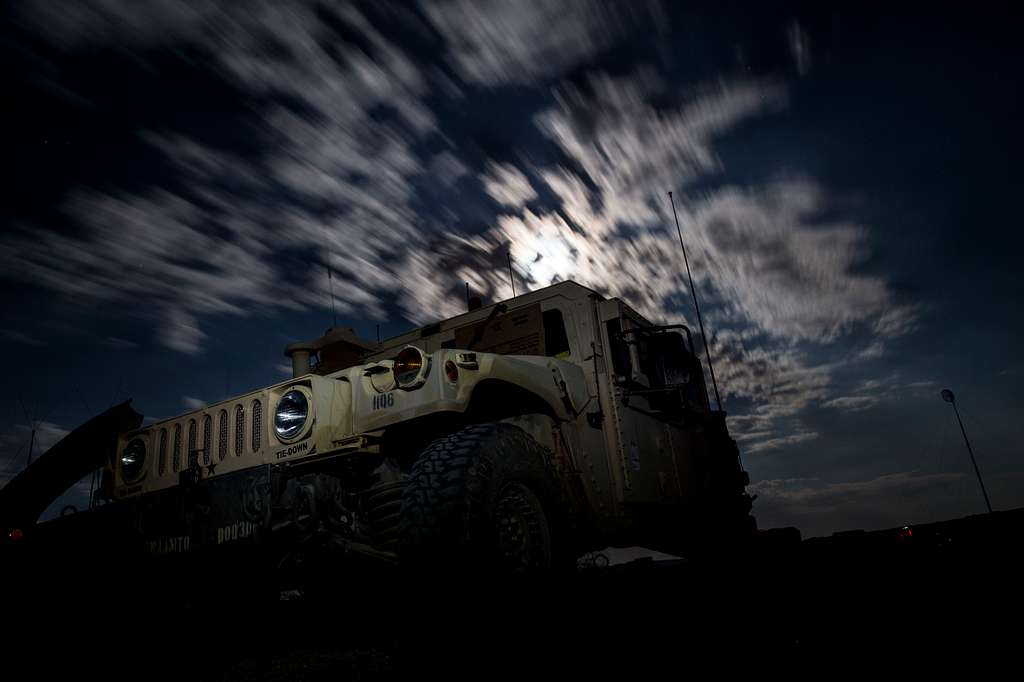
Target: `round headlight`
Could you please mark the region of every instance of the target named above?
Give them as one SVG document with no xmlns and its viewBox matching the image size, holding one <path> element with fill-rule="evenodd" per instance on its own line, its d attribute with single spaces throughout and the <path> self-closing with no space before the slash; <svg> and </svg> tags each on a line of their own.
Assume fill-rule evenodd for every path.
<svg viewBox="0 0 1024 682">
<path fill-rule="evenodd" d="M 414 347 L 407 347 L 400 352 L 393 364 L 393 372 L 396 385 L 401 388 L 407 388 L 413 386 L 421 376 L 422 371 L 426 362 L 426 359 L 420 350 Z"/>
<path fill-rule="evenodd" d="M 129 442 L 123 450 L 121 456 L 121 462 L 122 478 L 127 482 L 135 481 L 140 477 L 144 469 L 146 453 L 146 447 L 144 441 L 140 438 L 135 438 Z"/>
<path fill-rule="evenodd" d="M 292 389 L 285 393 L 278 402 L 274 419 L 275 431 L 279 438 L 285 440 L 293 438 L 299 434 L 305 426 L 309 410 L 308 401 L 304 393 L 296 389 Z"/>
</svg>

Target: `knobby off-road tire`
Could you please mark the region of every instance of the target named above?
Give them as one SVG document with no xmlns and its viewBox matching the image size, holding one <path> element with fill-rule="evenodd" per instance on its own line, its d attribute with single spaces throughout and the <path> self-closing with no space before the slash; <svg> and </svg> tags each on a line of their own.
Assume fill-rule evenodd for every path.
<svg viewBox="0 0 1024 682">
<path fill-rule="evenodd" d="M 551 461 L 551 453 L 520 428 L 503 422 L 471 426 L 431 443 L 416 460 L 403 493 L 399 528 L 401 564 L 413 570 L 510 577 L 538 577 L 559 570 L 567 564 L 566 509 Z"/>
</svg>

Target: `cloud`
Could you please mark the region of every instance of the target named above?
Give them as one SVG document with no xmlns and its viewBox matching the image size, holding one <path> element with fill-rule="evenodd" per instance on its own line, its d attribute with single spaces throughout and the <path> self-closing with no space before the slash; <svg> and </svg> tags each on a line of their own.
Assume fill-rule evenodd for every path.
<svg viewBox="0 0 1024 682">
<path fill-rule="evenodd" d="M 458 180 L 470 173 L 470 170 L 466 164 L 456 156 L 449 151 L 444 151 L 435 155 L 429 162 L 431 177 L 435 178 L 447 187 L 453 186 Z"/>
<path fill-rule="evenodd" d="M 817 432 L 801 431 L 796 433 L 792 433 L 787 435 L 767 438 L 754 443 L 744 448 L 748 454 L 754 454 L 768 450 L 774 450 L 799 443 L 818 438 L 819 434 Z"/>
<path fill-rule="evenodd" d="M 669 89 L 653 69 L 641 69 L 626 76 L 616 77 L 601 73 L 592 74 L 585 90 L 567 85 L 557 92 L 557 106 L 537 116 L 537 124 L 584 173 L 579 179 L 567 176 L 571 171 L 565 167 L 552 172 L 563 176 L 551 189 L 570 190 L 569 200 L 580 208 L 582 186 L 595 187 L 597 210 L 569 218 L 592 218 L 586 229 L 592 233 L 606 234 L 622 224 L 641 226 L 666 225 L 667 207 L 665 192 L 721 167 L 712 147 L 716 137 L 751 116 L 780 108 L 785 102 L 785 90 L 773 81 L 738 81 L 693 88 L 673 107 L 656 108 L 651 102 Z"/>
<path fill-rule="evenodd" d="M 1 336 L 17 343 L 37 347 L 42 347 L 46 345 L 46 343 L 39 339 L 26 333 L 17 330 L 3 329 L 0 332 L 0 336 Z"/>
<path fill-rule="evenodd" d="M 197 354 L 201 349 L 201 341 L 207 336 L 199 327 L 195 318 L 179 309 L 172 308 L 166 315 L 162 323 L 160 334 L 161 341 L 168 347 L 190 355 Z"/>
<path fill-rule="evenodd" d="M 796 69 L 798 74 L 802 76 L 806 74 L 810 69 L 812 65 L 812 57 L 809 38 L 807 34 L 800 25 L 798 21 L 794 20 L 789 25 L 786 32 L 787 43 Z"/>
<path fill-rule="evenodd" d="M 752 484 L 752 488 L 757 494 L 811 506 L 832 506 L 841 501 L 867 496 L 874 496 L 889 491 L 915 489 L 929 486 L 933 484 L 959 480 L 965 474 L 957 473 L 923 473 L 918 470 L 914 470 L 883 475 L 869 480 L 851 481 L 835 483 L 824 483 L 817 479 L 789 479 L 760 481 Z"/>
<path fill-rule="evenodd" d="M 886 310 L 878 319 L 875 324 L 875 331 L 886 338 L 894 338 L 908 334 L 916 329 L 921 310 L 919 305 L 899 305 Z"/>
<path fill-rule="evenodd" d="M 28 228 L 0 238 L 0 264 L 11 276 L 51 288 L 79 303 L 114 301 L 157 321 L 159 340 L 166 346 L 190 355 L 201 352 L 206 335 L 200 325 L 204 317 L 329 306 L 325 263 L 351 284 L 340 295 L 340 312 L 360 311 L 382 317 L 381 301 L 373 294 L 392 280 L 386 260 L 419 241 L 413 179 L 424 172 L 413 145 L 436 126 L 432 112 L 419 100 L 429 92 L 428 76 L 352 7 L 319 8 L 311 4 L 234 6 L 164 2 L 142 8 L 135 3 L 107 1 L 75 7 L 63 15 L 42 2 L 25 11 L 47 40 L 71 53 L 95 44 L 116 45 L 144 61 L 147 49 L 176 43 L 203 52 L 223 78 L 252 97 L 267 152 L 259 157 L 244 157 L 169 131 L 143 131 L 142 138 L 164 154 L 181 179 L 174 190 L 155 188 L 134 194 L 78 188 L 63 208 L 84 229 L 75 236 Z M 439 154 L 433 166 L 451 183 L 464 171 L 459 159 Z M 349 26 L 363 37 L 359 46 L 345 42 L 334 26 Z M 382 106 L 394 111 L 394 116 L 379 117 Z"/>
<path fill-rule="evenodd" d="M 507 207 L 520 208 L 537 197 L 536 193 L 529 180 L 519 169 L 509 164 L 491 164 L 488 168 L 483 180 L 484 187 L 487 194 L 500 204 Z"/>
<path fill-rule="evenodd" d="M 463 79 L 476 85 L 493 86 L 530 83 L 566 72 L 612 43 L 627 17 L 626 8 L 583 0 L 533 0 L 527 3 L 512 3 L 499 0 L 456 0 L 451 2 L 422 2 L 421 6 L 429 20 L 444 39 L 449 62 Z"/>
<path fill-rule="evenodd" d="M 187 410 L 198 410 L 206 407 L 208 403 L 200 399 L 189 396 L 182 396 L 182 402 Z"/>
<path fill-rule="evenodd" d="M 509 296 L 505 256 L 510 250 L 518 278 L 534 288 L 568 278 L 625 300 L 652 320 L 694 323 L 666 191 L 674 191 L 696 285 L 708 309 L 712 346 L 724 398 L 743 407 L 731 423 L 750 452 L 767 451 L 816 437 L 799 416 L 810 405 L 860 396 L 831 388 L 832 368 L 808 350 L 836 344 L 854 330 L 874 329 L 881 344 L 863 351 L 871 358 L 884 354 L 884 340 L 912 332 L 920 311 L 897 300 L 887 280 L 860 267 L 871 252 L 870 229 L 838 213 L 827 190 L 808 178 L 779 175 L 748 186 L 729 185 L 715 147 L 720 137 L 750 120 L 784 110 L 788 91 L 777 79 L 719 79 L 681 89 L 664 81 L 654 66 L 619 75 L 585 70 L 587 62 L 615 44 L 638 18 L 631 8 L 579 2 L 489 3 L 426 3 L 402 20 L 426 36 L 436 31 L 455 82 L 436 65 L 422 64 L 355 6 L 325 7 L 304 4 L 132 3 L 108 0 L 61 11 L 41 2 L 25 10 L 44 39 L 70 55 L 113 44 L 144 63 L 151 50 L 182 50 L 199 59 L 245 99 L 260 152 L 247 154 L 168 129 L 139 131 L 174 173 L 174 182 L 141 191 L 76 188 L 63 205 L 80 229 L 74 236 L 31 227 L 0 236 L 0 267 L 11 276 L 48 287 L 79 303 L 113 303 L 153 321 L 160 343 L 183 353 L 199 354 L 208 340 L 202 326 L 207 318 L 330 308 L 334 299 L 339 315 L 381 319 L 395 306 L 409 320 L 423 324 L 462 311 L 465 282 L 490 301 Z M 515 162 L 490 162 L 478 186 L 500 206 L 497 216 L 481 216 L 466 204 L 425 201 L 426 196 L 476 184 L 461 181 L 479 160 L 460 146 L 433 108 L 440 92 L 472 97 L 466 86 L 534 86 L 542 103 L 528 124 L 557 154 L 514 154 Z"/>
<path fill-rule="evenodd" d="M 856 354 L 856 358 L 862 360 L 868 360 L 877 359 L 883 356 L 885 351 L 885 345 L 883 341 L 879 339 L 876 339 Z"/>
<path fill-rule="evenodd" d="M 966 513 L 970 508 L 964 504 L 963 485 L 969 482 L 965 474 L 957 472 L 926 472 L 911 470 L 860 480 L 841 482 L 826 482 L 813 478 L 763 480 L 752 483 L 749 490 L 758 495 L 754 509 L 760 526 L 797 525 L 807 537 L 838 529 L 861 528 L 871 530 L 949 518 Z"/>
<path fill-rule="evenodd" d="M 825 407 L 830 407 L 846 411 L 859 411 L 867 409 L 876 405 L 879 401 L 878 396 L 842 396 L 825 401 L 821 404 Z"/>
<path fill-rule="evenodd" d="M 842 220 L 822 221 L 831 205 L 825 191 L 807 179 L 776 180 L 758 188 L 722 187 L 689 195 L 687 184 L 720 170 L 713 146 L 717 137 L 751 116 L 777 109 L 786 101 L 783 89 L 772 81 L 723 82 L 694 90 L 672 107 L 651 104 L 666 88 L 654 72 L 642 71 L 620 79 L 596 73 L 585 91 L 571 86 L 560 90 L 554 107 L 536 116 L 536 124 L 573 162 L 572 166 L 537 166 L 521 160 L 516 175 L 504 170 L 505 177 L 540 177 L 558 202 L 554 210 L 527 208 L 511 197 L 489 231 L 459 239 L 450 251 L 428 259 L 413 258 L 405 271 L 422 285 L 406 292 L 417 308 L 447 314 L 457 312 L 456 290 L 475 273 L 474 290 L 503 292 L 503 274 L 495 266 L 508 247 L 519 276 L 535 288 L 568 278 L 624 299 L 650 319 L 695 322 L 689 318 L 689 290 L 680 262 L 678 242 L 661 188 L 681 186 L 679 212 L 695 278 L 703 296 L 713 304 L 712 347 L 724 396 L 749 400 L 753 406 L 730 421 L 751 453 L 807 441 L 818 434 L 802 426 L 797 415 L 807 406 L 830 399 L 830 366 L 810 363 L 796 343 L 833 344 L 855 328 L 874 327 L 885 337 L 905 333 L 915 316 L 912 308 L 896 305 L 885 278 L 862 274 L 857 267 L 870 252 L 867 227 Z M 449 258 L 463 266 L 437 268 Z"/>
<path fill-rule="evenodd" d="M 137 348 L 138 344 L 132 341 L 112 336 L 110 336 L 103 340 L 103 344 L 111 348 L 121 350 L 129 350 Z"/>
<path fill-rule="evenodd" d="M 33 459 L 36 459 L 67 435 L 69 431 L 58 424 L 46 421 L 40 421 L 33 424 L 16 424 L 5 434 L 0 437 L 0 486 L 4 485 L 23 468 L 28 459 L 28 447 L 32 444 Z M 35 431 L 34 440 L 32 435 L 33 427 Z"/>
<path fill-rule="evenodd" d="M 46 451 L 67 435 L 69 431 L 58 424 L 45 421 L 40 421 L 35 424 L 36 435 L 35 436 L 35 444 L 36 454 L 41 453 Z M 29 434 L 32 430 L 30 426 L 22 424 L 15 427 L 24 434 Z"/>
<path fill-rule="evenodd" d="M 937 394 L 936 383 L 932 381 L 919 381 L 904 383 L 898 370 L 881 378 L 865 379 L 843 391 L 841 395 L 822 400 L 820 406 L 847 412 L 859 412 L 867 410 L 886 401 L 896 401 L 905 398 L 909 395 L 917 398 L 923 395 Z"/>
</svg>

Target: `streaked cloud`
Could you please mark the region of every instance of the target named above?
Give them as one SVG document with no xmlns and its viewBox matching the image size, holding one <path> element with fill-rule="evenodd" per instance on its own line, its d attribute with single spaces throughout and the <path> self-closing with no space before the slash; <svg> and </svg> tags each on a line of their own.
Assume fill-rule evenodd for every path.
<svg viewBox="0 0 1024 682">
<path fill-rule="evenodd" d="M 537 194 L 529 180 L 519 169 L 509 164 L 491 164 L 483 179 L 484 188 L 488 195 L 504 207 L 521 208 L 528 202 L 536 198 Z"/>
<path fill-rule="evenodd" d="M 767 527 L 781 519 L 798 524 L 805 536 L 820 535 L 823 531 L 859 528 L 878 529 L 961 515 L 970 510 L 963 496 L 966 474 L 958 472 L 931 472 L 912 470 L 852 481 L 828 482 L 813 478 L 764 480 L 753 483 L 749 488 L 758 495 L 759 522 Z"/>
<path fill-rule="evenodd" d="M 36 459 L 68 434 L 69 430 L 56 423 L 43 420 L 37 422 L 16 424 L 0 437 L 0 488 L 22 470 L 28 460 L 29 448 L 31 443 L 34 460 Z M 33 428 L 35 433 L 33 438 Z"/>
<path fill-rule="evenodd" d="M 201 399 L 190 396 L 182 396 L 182 405 L 188 410 L 198 410 L 206 407 L 208 403 Z"/>
<path fill-rule="evenodd" d="M 790 24 L 786 32 L 786 36 L 787 42 L 793 62 L 798 74 L 802 76 L 807 74 L 811 68 L 812 64 L 812 56 L 810 46 L 810 39 L 798 21 L 794 20 Z"/>
<path fill-rule="evenodd" d="M 451 2 L 422 2 L 421 6 L 429 20 L 445 39 L 447 59 L 464 80 L 478 85 L 495 86 L 530 83 L 564 73 L 611 44 L 629 15 L 627 5 L 602 4 L 581 0 L 532 0 L 520 3 L 497 0 L 456 0 Z"/>
<path fill-rule="evenodd" d="M 731 422 L 750 453 L 769 451 L 817 437 L 799 418 L 810 405 L 863 410 L 873 398 L 832 386 L 833 366 L 811 357 L 859 330 L 878 335 L 860 354 L 861 361 L 884 356 L 886 340 L 913 332 L 920 310 L 899 300 L 886 278 L 860 268 L 872 252 L 871 229 L 835 210 L 830 192 L 810 178 L 780 173 L 743 186 L 730 184 L 715 148 L 721 137 L 749 121 L 785 110 L 788 89 L 778 78 L 719 78 L 681 88 L 667 83 L 653 64 L 615 75 L 586 65 L 615 43 L 645 9 L 585 2 L 425 3 L 402 21 L 440 40 L 447 70 L 415 58 L 357 6 L 323 7 L 311 4 L 133 3 L 105 0 L 61 9 L 39 2 L 20 10 L 57 49 L 72 53 L 112 43 L 143 62 L 152 48 L 200 53 L 221 78 L 246 97 L 261 152 L 249 155 L 171 130 L 140 130 L 139 135 L 174 170 L 175 182 L 145 190 L 76 188 L 63 206 L 81 230 L 72 236 L 29 225 L 0 237 L 0 267 L 13 277 L 55 290 L 70 300 L 114 303 L 151 322 L 161 343 L 186 355 L 204 351 L 206 319 L 330 308 L 332 297 L 340 315 L 382 319 L 391 305 L 412 322 L 427 322 L 462 311 L 465 281 L 488 300 L 509 296 L 504 254 L 511 252 L 518 278 L 535 288 L 568 278 L 628 301 L 651 319 L 693 322 L 666 191 L 674 190 L 696 284 L 707 303 L 723 396 L 745 407 Z M 500 162 L 462 146 L 434 109 L 436 94 L 467 99 L 473 90 L 528 86 L 547 94 L 525 125 L 559 152 L 553 155 L 510 154 Z M 500 206 L 496 216 L 473 214 L 461 195 L 472 184 Z M 788 35 L 800 71 L 811 65 L 806 36 L 797 24 Z M 432 201 L 458 185 L 459 202 Z"/>
<path fill-rule="evenodd" d="M 44 341 L 31 335 L 21 331 L 12 329 L 1 329 L 0 336 L 20 344 L 31 346 L 39 347 L 47 345 Z"/>
<path fill-rule="evenodd" d="M 823 407 L 831 407 L 846 411 L 858 411 L 870 408 L 877 404 L 880 399 L 876 396 L 866 396 L 844 396 L 833 398 L 822 403 Z"/>
</svg>

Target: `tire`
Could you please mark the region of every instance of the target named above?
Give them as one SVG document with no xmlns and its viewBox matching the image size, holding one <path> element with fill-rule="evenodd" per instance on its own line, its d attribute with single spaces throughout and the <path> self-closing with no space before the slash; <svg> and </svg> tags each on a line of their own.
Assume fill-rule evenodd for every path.
<svg viewBox="0 0 1024 682">
<path fill-rule="evenodd" d="M 551 461 L 551 453 L 520 428 L 503 422 L 471 426 L 430 444 L 416 460 L 403 493 L 399 529 L 401 564 L 406 567 L 460 572 L 465 568 L 475 575 L 494 574 L 506 577 L 534 577 L 549 574 L 564 564 L 563 533 L 565 526 L 565 507 Z"/>
</svg>

